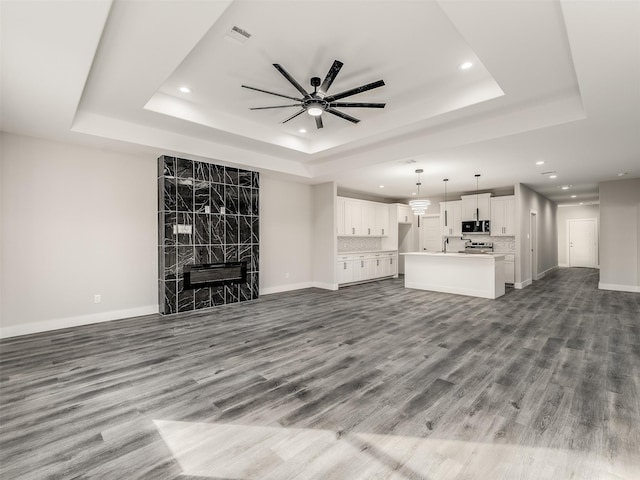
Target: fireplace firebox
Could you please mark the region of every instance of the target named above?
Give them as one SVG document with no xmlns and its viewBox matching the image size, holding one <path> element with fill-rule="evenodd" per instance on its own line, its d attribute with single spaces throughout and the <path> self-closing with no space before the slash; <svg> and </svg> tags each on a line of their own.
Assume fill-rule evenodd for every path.
<svg viewBox="0 0 640 480">
<path fill-rule="evenodd" d="M 212 286 L 229 285 L 246 283 L 247 279 L 247 267 L 246 262 L 226 262 L 219 263 L 192 265 L 184 265 L 184 289 L 195 289 L 203 287 Z"/>
</svg>

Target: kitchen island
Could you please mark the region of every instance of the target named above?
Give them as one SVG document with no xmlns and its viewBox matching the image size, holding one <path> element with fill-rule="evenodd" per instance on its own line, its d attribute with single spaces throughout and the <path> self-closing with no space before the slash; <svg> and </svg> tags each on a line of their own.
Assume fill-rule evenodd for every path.
<svg viewBox="0 0 640 480">
<path fill-rule="evenodd" d="M 409 252 L 400 254 L 405 256 L 405 273 L 404 278 L 405 288 L 417 289 L 495 299 L 505 294 L 504 275 L 504 255 L 456 253 L 430 252 Z"/>
</svg>

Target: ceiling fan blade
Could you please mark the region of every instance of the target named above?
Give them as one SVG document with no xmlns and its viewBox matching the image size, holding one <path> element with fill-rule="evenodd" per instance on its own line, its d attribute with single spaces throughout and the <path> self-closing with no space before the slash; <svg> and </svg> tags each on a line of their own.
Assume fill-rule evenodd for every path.
<svg viewBox="0 0 640 480">
<path fill-rule="evenodd" d="M 309 96 L 309 93 L 290 75 L 283 67 L 278 64 L 273 64 L 274 67 L 305 97 Z"/>
<path fill-rule="evenodd" d="M 320 91 L 326 94 L 326 93 L 335 79 L 335 78 L 339 72 L 343 65 L 343 63 L 337 60 L 335 60 L 332 65 L 320 87 Z"/>
<path fill-rule="evenodd" d="M 332 108 L 326 108 L 325 111 L 332 114 L 349 121 L 353 123 L 358 123 L 361 121 L 360 120 L 354 117 L 339 111 Z"/>
<path fill-rule="evenodd" d="M 329 102 L 333 102 L 342 98 L 350 96 L 364 92 L 385 85 L 384 80 L 380 80 L 375 82 L 365 85 L 348 90 L 329 97 L 325 97 L 325 100 Z"/>
<path fill-rule="evenodd" d="M 289 99 L 298 101 L 302 101 L 302 99 L 300 99 L 293 97 L 273 92 L 268 91 L 254 87 L 249 86 L 245 85 L 241 85 L 241 87 L 261 92 L 281 97 Z"/>
<path fill-rule="evenodd" d="M 317 128 L 318 129 L 319 129 L 323 128 L 323 124 L 322 117 L 320 116 L 316 116 L 315 119 L 316 124 Z"/>
<path fill-rule="evenodd" d="M 384 108 L 387 103 L 361 103 L 355 102 L 357 103 L 339 102 L 333 102 L 328 105 L 333 108 L 335 107 L 344 108 Z"/>
<path fill-rule="evenodd" d="M 307 110 L 303 108 L 304 109 L 302 109 L 296 113 L 289 117 L 281 123 L 285 123 L 291 120 L 301 114 L 305 112 Z"/>
<path fill-rule="evenodd" d="M 300 104 L 292 104 L 288 105 L 271 106 L 261 107 L 256 107 L 248 108 L 251 110 L 273 109 L 278 108 L 295 107 L 299 107 L 302 105 Z"/>
</svg>

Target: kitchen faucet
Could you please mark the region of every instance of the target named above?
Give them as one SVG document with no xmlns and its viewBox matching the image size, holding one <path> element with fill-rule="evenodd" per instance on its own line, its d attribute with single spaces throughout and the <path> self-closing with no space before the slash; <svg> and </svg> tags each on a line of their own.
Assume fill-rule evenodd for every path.
<svg viewBox="0 0 640 480">
<path fill-rule="evenodd" d="M 443 242 L 443 253 L 446 253 L 447 250 L 446 247 L 449 242 L 449 238 L 447 236 Z"/>
</svg>

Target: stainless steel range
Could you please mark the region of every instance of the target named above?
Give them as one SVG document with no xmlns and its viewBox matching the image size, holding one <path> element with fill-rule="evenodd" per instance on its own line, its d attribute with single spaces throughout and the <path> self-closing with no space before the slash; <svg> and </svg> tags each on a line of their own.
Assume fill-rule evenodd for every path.
<svg viewBox="0 0 640 480">
<path fill-rule="evenodd" d="M 481 242 L 467 241 L 465 244 L 465 248 L 463 252 L 459 253 L 482 254 L 488 254 L 493 253 L 493 242 Z"/>
</svg>

